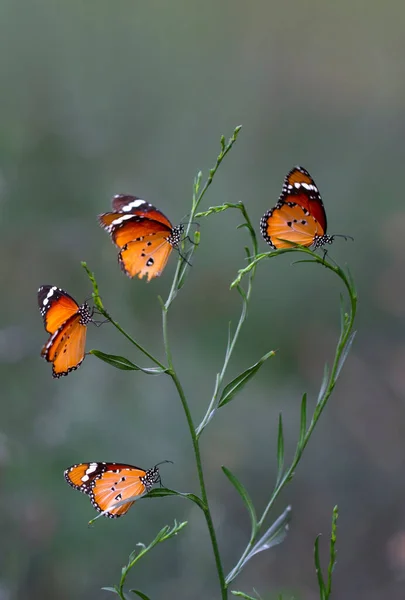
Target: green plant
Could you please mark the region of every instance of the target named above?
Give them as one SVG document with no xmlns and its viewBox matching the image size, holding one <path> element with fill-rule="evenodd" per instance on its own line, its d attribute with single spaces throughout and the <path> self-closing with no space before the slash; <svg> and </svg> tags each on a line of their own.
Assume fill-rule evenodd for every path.
<svg viewBox="0 0 405 600">
<path fill-rule="evenodd" d="M 204 416 L 198 426 L 194 421 L 187 398 L 173 361 L 170 342 L 168 317 L 171 305 L 186 282 L 191 258 L 198 247 L 199 231 L 195 235 L 194 243 L 186 249 L 183 241 L 172 285 L 166 300 L 159 298 L 162 314 L 163 343 L 166 357 L 165 362 L 161 362 L 142 345 L 124 330 L 105 308 L 102 302 L 94 274 L 83 264 L 93 285 L 93 298 L 98 311 L 152 363 L 145 368 L 124 357 L 109 354 L 96 350 L 90 351 L 98 358 L 119 369 L 140 371 L 148 375 L 162 375 L 171 379 L 176 389 L 183 408 L 193 447 L 195 463 L 199 481 L 199 494 L 188 494 L 165 488 L 152 490 L 147 496 L 152 497 L 171 495 L 179 495 L 195 503 L 204 515 L 215 561 L 221 598 L 225 600 L 230 590 L 234 596 L 253 598 L 244 592 L 230 589 L 231 584 L 255 554 L 271 548 L 282 541 L 286 534 L 291 516 L 291 507 L 287 507 L 270 526 L 267 522 L 275 502 L 284 488 L 293 478 L 299 462 L 333 390 L 351 346 L 354 336 L 353 328 L 356 311 L 357 298 L 354 284 L 349 274 L 323 256 L 319 256 L 307 248 L 296 247 L 259 254 L 256 233 L 243 203 L 226 203 L 198 213 L 199 207 L 223 160 L 236 141 L 241 127 L 237 127 L 228 142 L 221 138 L 221 151 L 206 181 L 202 186 L 202 172 L 198 173 L 194 183 L 191 211 L 185 229 L 185 241 L 190 234 L 192 223 L 196 218 L 203 219 L 227 210 L 239 210 L 242 222 L 239 227 L 247 230 L 249 241 L 246 251 L 247 265 L 239 271 L 231 286 L 240 296 L 241 306 L 239 321 L 234 329 L 229 325 L 228 340 L 222 365 L 216 377 L 211 398 Z M 342 295 L 341 300 L 341 331 L 331 368 L 325 367 L 324 375 L 316 405 L 309 420 L 306 394 L 302 396 L 300 426 L 295 455 L 289 465 L 285 465 L 284 448 L 284 431 L 282 414 L 279 415 L 276 447 L 278 471 L 274 488 L 263 512 L 258 515 L 246 488 L 228 468 L 223 465 L 222 470 L 241 498 L 250 518 L 251 532 L 245 548 L 234 566 L 226 574 L 218 545 L 216 532 L 213 524 L 200 449 L 200 442 L 206 429 L 218 410 L 224 408 L 255 375 L 266 361 L 274 355 L 274 351 L 270 350 L 231 381 L 226 380 L 227 369 L 246 318 L 258 263 L 266 259 L 273 259 L 285 253 L 293 253 L 303 257 L 296 262 L 312 263 L 329 270 L 341 280 L 347 292 L 349 301 L 347 311 Z M 114 587 L 104 588 L 125 599 L 124 584 L 128 573 L 146 553 L 157 544 L 174 536 L 182 529 L 185 523 L 162 529 L 151 544 L 131 554 L 127 565 L 123 568 L 120 583 Z M 147 596 L 143 592 L 130 590 L 145 600 Z"/>
</svg>

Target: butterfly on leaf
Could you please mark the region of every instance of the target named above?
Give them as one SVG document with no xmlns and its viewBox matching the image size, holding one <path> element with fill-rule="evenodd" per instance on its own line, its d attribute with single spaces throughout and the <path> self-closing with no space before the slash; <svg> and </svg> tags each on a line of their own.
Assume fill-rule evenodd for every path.
<svg viewBox="0 0 405 600">
<path fill-rule="evenodd" d="M 315 249 L 327 244 L 331 244 L 335 236 L 327 236 L 327 219 L 322 199 L 318 189 L 311 175 L 302 167 L 296 166 L 286 175 L 280 197 L 275 207 L 267 211 L 260 221 L 260 230 L 265 241 L 274 249 L 288 248 L 297 244 Z"/>
<path fill-rule="evenodd" d="M 139 198 L 129 195 L 115 195 L 112 201 L 113 211 L 99 215 L 98 219 L 100 224 L 110 235 L 112 240 L 120 250 L 118 260 L 122 270 L 131 278 L 137 276 L 141 278 L 146 277 L 148 281 L 162 274 L 172 250 L 179 247 L 183 230 L 183 225 L 174 227 L 166 216 L 154 206 Z"/>
<path fill-rule="evenodd" d="M 74 488 L 88 495 L 94 508 L 105 516 L 111 518 L 117 518 L 127 513 L 135 500 L 123 503 L 116 507 L 113 505 L 134 497 L 140 497 L 149 492 L 154 484 L 161 481 L 158 466 L 145 470 L 138 467 L 126 464 L 111 462 L 88 462 L 74 465 L 65 470 L 64 476 L 68 484 Z"/>
<path fill-rule="evenodd" d="M 38 303 L 46 331 L 50 334 L 50 338 L 42 348 L 41 355 L 53 365 L 52 374 L 54 378 L 59 378 L 78 368 L 84 360 L 87 326 L 89 322 L 94 322 L 92 318 L 94 312 L 85 301 L 81 306 L 66 292 L 60 288 L 50 285 L 42 285 L 38 291 Z"/>
</svg>

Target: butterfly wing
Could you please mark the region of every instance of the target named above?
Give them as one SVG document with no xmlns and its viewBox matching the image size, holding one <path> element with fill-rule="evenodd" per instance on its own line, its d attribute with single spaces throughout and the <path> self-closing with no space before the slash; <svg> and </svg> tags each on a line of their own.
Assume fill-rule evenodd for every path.
<svg viewBox="0 0 405 600">
<path fill-rule="evenodd" d="M 87 330 L 87 321 L 84 320 L 80 312 L 76 312 L 73 316 L 68 319 L 59 328 L 49 339 L 47 343 L 43 348 L 41 354 L 47 361 L 53 364 L 52 374 L 55 379 L 66 375 L 73 370 L 77 369 L 83 361 L 85 357 L 85 346 Z"/>
<path fill-rule="evenodd" d="M 142 241 L 147 236 L 162 234 L 166 237 L 170 236 L 172 232 L 172 228 L 158 221 L 151 220 L 142 216 L 135 216 L 130 214 L 116 213 L 108 213 L 104 215 L 99 218 L 105 218 L 102 225 L 110 234 L 113 241 L 119 248 L 123 248 L 127 243 L 135 241 Z M 106 227 L 104 223 L 111 223 Z"/>
<path fill-rule="evenodd" d="M 319 246 L 328 241 L 319 222 L 315 218 L 310 215 L 308 211 L 299 205 L 294 203 L 286 203 L 277 206 L 269 211 L 262 217 L 261 224 L 261 231 L 264 238 L 273 249 L 288 248 L 298 244 L 308 247 L 313 245 Z"/>
<path fill-rule="evenodd" d="M 299 205 L 310 213 L 317 221 L 325 234 L 327 229 L 327 222 L 326 215 L 322 199 L 319 191 L 313 179 L 307 170 L 300 166 L 296 166 L 285 177 L 282 190 L 278 204 L 283 204 L 287 202 L 291 202 Z"/>
<path fill-rule="evenodd" d="M 113 463 L 95 462 L 74 465 L 65 471 L 64 476 L 69 485 L 89 496 L 94 508 L 100 512 L 106 511 L 105 516 L 112 518 L 116 518 L 125 514 L 135 501 L 128 502 L 114 508 L 114 504 L 135 496 L 141 496 L 150 490 L 154 483 L 160 479 L 157 466 L 147 471 L 137 467 L 125 464 Z"/>
<path fill-rule="evenodd" d="M 79 306 L 75 300 L 65 291 L 55 286 L 47 285 L 42 285 L 38 291 L 38 303 L 46 331 L 53 334 L 58 330 L 61 325 L 65 322 L 79 310 Z"/>
<path fill-rule="evenodd" d="M 172 225 L 169 219 L 153 205 L 135 196 L 127 195 L 115 195 L 112 201 L 112 205 L 115 212 L 119 212 L 128 213 L 139 216 L 143 216 L 147 218 L 161 223 L 167 226 L 171 231 Z"/>
<path fill-rule="evenodd" d="M 148 281 L 161 275 L 175 244 L 171 242 L 169 238 L 164 234 L 160 233 L 158 234 L 152 234 L 130 242 L 124 246 L 119 254 L 118 260 L 122 270 L 131 278 L 137 276 L 140 278 L 146 277 Z"/>
</svg>

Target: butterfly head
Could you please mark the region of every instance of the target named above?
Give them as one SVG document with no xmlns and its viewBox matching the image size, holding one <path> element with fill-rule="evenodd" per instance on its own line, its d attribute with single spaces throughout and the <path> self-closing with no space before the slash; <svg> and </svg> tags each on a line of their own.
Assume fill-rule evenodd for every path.
<svg viewBox="0 0 405 600">
<path fill-rule="evenodd" d="M 169 237 L 167 238 L 167 242 L 174 248 L 178 247 L 181 241 L 183 232 L 184 232 L 184 226 L 185 225 L 181 224 L 180 225 L 173 227 Z"/>
<path fill-rule="evenodd" d="M 80 324 L 82 325 L 86 325 L 93 320 L 92 318 L 94 314 L 94 306 L 92 309 L 87 302 L 85 302 L 79 307 L 78 312 L 80 315 Z"/>
</svg>

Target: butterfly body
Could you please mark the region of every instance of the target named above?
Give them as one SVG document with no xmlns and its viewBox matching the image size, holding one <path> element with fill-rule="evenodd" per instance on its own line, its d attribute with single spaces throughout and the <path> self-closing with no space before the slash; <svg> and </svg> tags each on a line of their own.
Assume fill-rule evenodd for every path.
<svg viewBox="0 0 405 600">
<path fill-rule="evenodd" d="M 308 172 L 303 167 L 297 166 L 290 171 L 285 178 L 281 194 L 276 206 L 265 213 L 260 222 L 260 227 L 263 238 L 273 249 L 288 248 L 297 244 L 308 247 L 318 248 L 333 241 L 333 236 L 326 235 L 327 225 L 326 213 L 320 193 L 314 181 Z"/>
<path fill-rule="evenodd" d="M 78 368 L 85 358 L 85 346 L 88 323 L 92 321 L 93 311 L 86 302 L 80 305 L 66 292 L 57 286 L 43 285 L 38 289 L 38 303 L 46 331 L 51 334 L 49 339 L 40 352 L 43 358 L 53 365 L 52 374 L 54 378 L 59 378 Z"/>
<path fill-rule="evenodd" d="M 162 274 L 168 259 L 173 249 L 178 247 L 181 240 L 182 226 L 174 227 L 164 214 L 151 204 L 135 196 L 125 195 L 118 195 L 113 198 L 112 204 L 114 212 L 106 213 L 99 215 L 99 223 L 110 235 L 112 240 L 120 250 L 118 258 L 121 269 L 131 278 L 137 276 L 142 279 L 146 275 L 147 281 Z"/>
<path fill-rule="evenodd" d="M 150 491 L 155 482 L 160 482 L 160 476 L 158 466 L 145 470 L 135 466 L 127 464 L 110 462 L 88 462 L 74 465 L 65 470 L 64 475 L 65 479 L 70 486 L 88 495 L 93 506 L 98 512 L 103 512 L 106 517 L 115 518 L 125 515 L 135 500 L 124 503 L 117 507 L 113 506 L 127 498 L 140 497 Z"/>
</svg>

